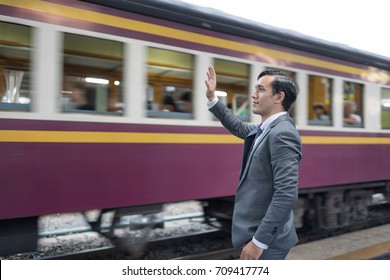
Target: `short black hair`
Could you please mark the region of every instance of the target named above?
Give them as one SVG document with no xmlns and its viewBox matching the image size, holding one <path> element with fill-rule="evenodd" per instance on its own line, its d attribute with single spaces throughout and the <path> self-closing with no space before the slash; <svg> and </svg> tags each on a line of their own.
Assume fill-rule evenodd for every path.
<svg viewBox="0 0 390 280">
<path fill-rule="evenodd" d="M 164 96 L 163 104 L 168 105 L 176 106 L 176 105 L 172 96 Z"/>
<path fill-rule="evenodd" d="M 258 76 L 257 80 L 264 76 L 275 76 L 275 79 L 271 83 L 273 94 L 279 94 L 282 90 L 285 94 L 285 97 L 282 103 L 284 110 L 288 111 L 293 103 L 294 103 L 297 97 L 299 90 L 299 88 L 295 81 L 286 73 L 279 70 L 270 69 L 262 71 Z"/>
<path fill-rule="evenodd" d="M 191 102 L 191 98 L 192 100 L 191 95 L 193 94 L 189 91 L 185 91 L 187 92 L 182 93 L 182 95 L 180 99 L 183 101 L 186 101 Z"/>
<path fill-rule="evenodd" d="M 313 109 L 320 109 L 325 110 L 325 106 L 323 104 L 317 103 L 313 105 Z"/>
</svg>

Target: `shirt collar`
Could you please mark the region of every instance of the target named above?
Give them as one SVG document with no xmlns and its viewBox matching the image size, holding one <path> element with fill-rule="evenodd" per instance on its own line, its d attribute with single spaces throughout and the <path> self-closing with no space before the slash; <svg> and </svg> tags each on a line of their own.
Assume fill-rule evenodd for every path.
<svg viewBox="0 0 390 280">
<path fill-rule="evenodd" d="M 274 114 L 268 118 L 261 124 L 260 128 L 264 131 L 268 128 L 271 123 L 279 117 L 288 113 L 286 111 L 282 111 L 284 112 L 281 112 Z"/>
</svg>

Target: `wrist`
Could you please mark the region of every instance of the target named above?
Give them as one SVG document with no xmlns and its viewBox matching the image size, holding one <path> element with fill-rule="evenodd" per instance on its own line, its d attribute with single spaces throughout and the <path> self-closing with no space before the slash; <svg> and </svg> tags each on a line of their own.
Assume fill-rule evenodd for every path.
<svg viewBox="0 0 390 280">
<path fill-rule="evenodd" d="M 213 96 L 207 97 L 209 102 L 213 102 L 217 101 L 218 98 L 215 94 L 211 95 Z"/>
<path fill-rule="evenodd" d="M 219 100 L 218 97 L 214 96 L 214 98 L 212 99 L 208 98 L 207 105 L 210 110 L 218 101 Z"/>
</svg>

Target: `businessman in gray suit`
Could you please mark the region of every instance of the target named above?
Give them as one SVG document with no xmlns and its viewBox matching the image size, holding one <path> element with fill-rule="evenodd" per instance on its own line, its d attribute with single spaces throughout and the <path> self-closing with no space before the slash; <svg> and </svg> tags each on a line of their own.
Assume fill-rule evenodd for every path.
<svg viewBox="0 0 390 280">
<path fill-rule="evenodd" d="M 244 140 L 244 150 L 239 182 L 235 197 L 232 228 L 232 242 L 235 247 L 243 247 L 240 259 L 285 259 L 289 251 L 298 241 L 293 221 L 293 209 L 298 196 L 298 180 L 299 164 L 302 154 L 302 149 L 300 137 L 293 121 L 287 111 L 296 99 L 298 92 L 298 86 L 290 77 L 281 71 L 269 70 L 263 71 L 258 77 L 252 97 L 253 101 L 252 113 L 261 115 L 262 123 L 258 125 L 243 122 L 236 116 L 216 97 L 215 93 L 217 82 L 215 70 L 211 65 L 207 71 L 206 88 L 206 95 L 209 109 L 232 134 Z"/>
</svg>

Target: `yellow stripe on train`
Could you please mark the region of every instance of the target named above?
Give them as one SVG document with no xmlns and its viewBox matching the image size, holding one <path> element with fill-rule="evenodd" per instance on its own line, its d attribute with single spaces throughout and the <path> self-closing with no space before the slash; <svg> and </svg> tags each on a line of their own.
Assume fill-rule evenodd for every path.
<svg viewBox="0 0 390 280">
<path fill-rule="evenodd" d="M 173 144 L 225 144 L 242 143 L 242 140 L 227 134 L 206 134 L 156 133 L 123 132 L 101 132 L 57 131 L 29 131 L 3 130 L 0 133 L 0 142 L 34 142 L 57 143 L 150 143 Z"/>
<path fill-rule="evenodd" d="M 31 130 L 27 131 L 23 130 L 0 130 L 0 142 L 17 143 L 87 143 L 144 143 L 167 144 L 241 144 L 243 140 L 228 134 L 203 134 L 181 133 L 154 133 L 132 132 L 97 132 L 75 131 L 37 131 Z M 390 137 L 351 137 L 329 136 L 301 136 L 303 144 L 390 144 Z"/>
</svg>

